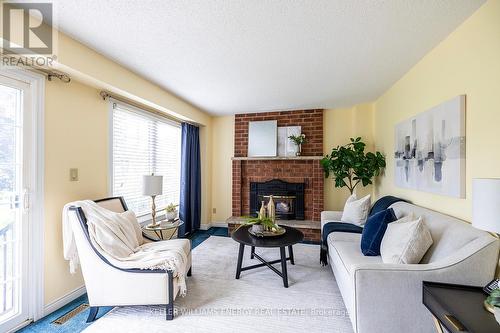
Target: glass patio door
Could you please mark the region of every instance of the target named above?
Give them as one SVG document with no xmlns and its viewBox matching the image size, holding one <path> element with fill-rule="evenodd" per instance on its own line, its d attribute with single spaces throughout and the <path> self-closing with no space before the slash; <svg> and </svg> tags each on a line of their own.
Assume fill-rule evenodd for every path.
<svg viewBox="0 0 500 333">
<path fill-rule="evenodd" d="M 28 289 L 29 275 L 29 241 L 28 237 L 29 209 L 28 193 L 30 177 L 30 138 L 32 133 L 31 122 L 30 84 L 8 77 L 0 75 L 0 332 L 8 331 L 29 319 Z"/>
</svg>

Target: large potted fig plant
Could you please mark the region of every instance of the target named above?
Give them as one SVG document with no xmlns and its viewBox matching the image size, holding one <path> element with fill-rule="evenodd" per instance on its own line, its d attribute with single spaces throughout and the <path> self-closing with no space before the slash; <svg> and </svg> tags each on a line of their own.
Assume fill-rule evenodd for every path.
<svg viewBox="0 0 500 333">
<path fill-rule="evenodd" d="M 355 139 L 350 137 L 350 143 L 333 148 L 331 154 L 327 155 L 321 160 L 321 164 L 324 170 L 326 178 L 333 176 L 334 180 L 334 186 L 338 188 L 347 187 L 352 195 L 357 185 L 361 184 L 365 186 L 372 184 L 372 179 L 379 174 L 386 165 L 385 157 L 379 152 L 365 152 L 366 145 L 359 137 Z"/>
</svg>

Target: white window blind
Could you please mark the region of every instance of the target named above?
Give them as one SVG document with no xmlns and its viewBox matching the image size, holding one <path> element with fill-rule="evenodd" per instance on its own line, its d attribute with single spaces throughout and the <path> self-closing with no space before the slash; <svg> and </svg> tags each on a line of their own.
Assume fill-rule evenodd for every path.
<svg viewBox="0 0 500 333">
<path fill-rule="evenodd" d="M 112 117 L 112 196 L 123 196 L 129 208 L 139 216 L 151 213 L 151 198 L 142 195 L 142 175 L 154 174 L 163 176 L 163 195 L 156 197 L 157 210 L 163 209 L 170 203 L 178 204 L 180 195 L 181 128 L 179 124 L 169 120 L 121 103 L 113 102 Z"/>
</svg>

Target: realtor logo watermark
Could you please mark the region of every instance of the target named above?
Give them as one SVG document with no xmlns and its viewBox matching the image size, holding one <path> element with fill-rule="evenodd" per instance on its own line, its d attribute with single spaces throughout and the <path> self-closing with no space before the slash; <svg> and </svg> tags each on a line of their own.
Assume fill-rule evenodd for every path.
<svg viewBox="0 0 500 333">
<path fill-rule="evenodd" d="M 54 27 L 53 3 L 36 2 L 2 1 L 1 13 L 2 25 L 2 53 L 7 56 L 2 58 L 2 65 L 7 66 L 31 65 L 40 66 L 50 66 L 55 58 L 55 40 L 56 35 Z"/>
</svg>

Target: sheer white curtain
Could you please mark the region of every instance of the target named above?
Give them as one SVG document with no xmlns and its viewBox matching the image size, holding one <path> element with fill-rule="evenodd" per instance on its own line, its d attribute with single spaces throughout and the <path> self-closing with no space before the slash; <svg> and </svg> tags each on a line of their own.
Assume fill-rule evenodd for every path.
<svg viewBox="0 0 500 333">
<path fill-rule="evenodd" d="M 152 173 L 163 176 L 163 195 L 156 197 L 157 210 L 161 210 L 170 203 L 179 204 L 180 180 L 181 136 L 180 124 L 153 114 L 128 105 L 111 101 L 113 106 L 112 115 L 112 196 L 123 196 L 129 208 L 135 212 L 138 216 L 150 213 L 151 205 L 151 198 L 142 195 L 142 176 Z"/>
</svg>

